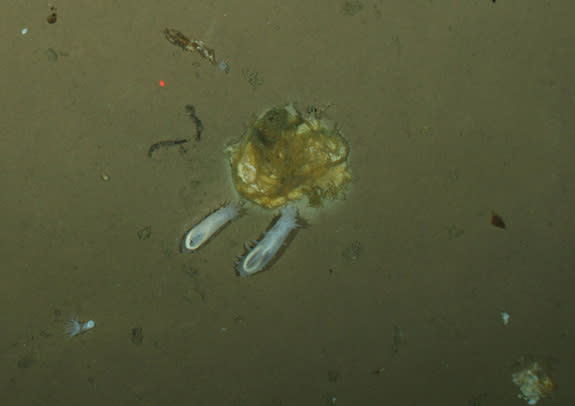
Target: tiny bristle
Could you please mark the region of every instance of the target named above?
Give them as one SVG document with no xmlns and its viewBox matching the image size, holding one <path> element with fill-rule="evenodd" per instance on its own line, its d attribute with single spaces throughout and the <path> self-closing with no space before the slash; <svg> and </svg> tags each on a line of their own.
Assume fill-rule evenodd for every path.
<svg viewBox="0 0 575 406">
<path fill-rule="evenodd" d="M 296 218 L 296 222 L 297 228 L 301 228 L 305 229 L 310 227 L 311 225 L 307 220 L 302 217 L 298 215 Z"/>
<path fill-rule="evenodd" d="M 77 335 L 81 333 L 81 326 L 80 322 L 74 319 L 73 319 L 66 322 L 64 328 L 64 334 L 69 337 L 72 337 Z"/>
</svg>

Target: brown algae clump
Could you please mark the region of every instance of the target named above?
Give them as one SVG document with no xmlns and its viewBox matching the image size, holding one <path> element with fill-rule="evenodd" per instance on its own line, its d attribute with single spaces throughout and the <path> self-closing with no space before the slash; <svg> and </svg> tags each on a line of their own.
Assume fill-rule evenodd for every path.
<svg viewBox="0 0 575 406">
<path fill-rule="evenodd" d="M 290 104 L 266 110 L 255 119 L 241 139 L 227 148 L 232 172 L 232 180 L 236 189 L 242 197 L 265 208 L 277 208 L 291 201 L 295 201 L 307 196 L 310 206 L 319 207 L 325 199 L 332 200 L 343 195 L 351 179 L 348 162 L 350 149 L 348 143 L 334 125 L 313 115 L 305 117 Z"/>
</svg>

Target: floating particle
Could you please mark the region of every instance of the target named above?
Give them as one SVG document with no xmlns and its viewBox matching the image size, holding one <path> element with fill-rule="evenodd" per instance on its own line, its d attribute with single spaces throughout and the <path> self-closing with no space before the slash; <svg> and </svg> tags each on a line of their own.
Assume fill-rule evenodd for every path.
<svg viewBox="0 0 575 406">
<path fill-rule="evenodd" d="M 349 0 L 344 2 L 341 8 L 341 13 L 347 16 L 354 16 L 360 12 L 364 7 L 363 3 L 361 1 L 355 0 Z"/>
<path fill-rule="evenodd" d="M 46 20 L 48 24 L 55 24 L 57 21 L 57 11 L 56 7 L 52 6 L 50 6 L 50 13 L 47 17 Z"/>
<path fill-rule="evenodd" d="M 340 372 L 339 371 L 335 369 L 330 369 L 327 374 L 329 383 L 330 382 L 337 382 L 340 376 Z"/>
<path fill-rule="evenodd" d="M 217 66 L 218 66 L 218 70 L 219 69 L 227 74 L 230 72 L 231 68 L 229 62 L 225 61 L 220 61 Z"/>
<path fill-rule="evenodd" d="M 29 368 L 36 364 L 38 360 L 38 356 L 36 352 L 32 351 L 29 352 L 25 354 L 18 360 L 17 365 L 20 368 Z"/>
<path fill-rule="evenodd" d="M 386 368 L 382 367 L 380 368 L 379 368 L 373 371 L 373 374 L 378 375 L 383 374 L 385 370 L 385 369 Z"/>
<path fill-rule="evenodd" d="M 263 85 L 264 81 L 260 74 L 256 71 L 248 68 L 242 70 L 242 75 L 247 82 L 251 85 L 253 89 L 256 89 L 262 85 Z"/>
<path fill-rule="evenodd" d="M 354 240 L 351 245 L 342 251 L 342 256 L 345 262 L 349 264 L 353 264 L 357 262 L 362 252 L 362 249 L 361 242 L 357 240 Z"/>
<path fill-rule="evenodd" d="M 503 229 L 506 229 L 506 225 L 504 221 L 501 216 L 494 212 L 492 212 L 491 217 L 491 224 L 496 227 Z"/>
<path fill-rule="evenodd" d="M 453 225 L 448 228 L 448 236 L 449 240 L 453 240 L 460 237 L 464 234 L 464 230 L 456 225 Z"/>
<path fill-rule="evenodd" d="M 137 234 L 139 239 L 142 240 L 146 240 L 150 238 L 151 236 L 152 231 L 152 227 L 150 226 L 146 226 L 138 231 Z"/>
<path fill-rule="evenodd" d="M 47 57 L 48 61 L 53 62 L 57 62 L 59 58 L 59 56 L 57 52 L 53 49 L 52 48 L 48 48 L 48 49 L 44 51 L 44 55 Z"/>
<path fill-rule="evenodd" d="M 140 327 L 136 327 L 131 329 L 131 340 L 134 345 L 142 345 L 144 340 L 143 329 Z"/>
</svg>

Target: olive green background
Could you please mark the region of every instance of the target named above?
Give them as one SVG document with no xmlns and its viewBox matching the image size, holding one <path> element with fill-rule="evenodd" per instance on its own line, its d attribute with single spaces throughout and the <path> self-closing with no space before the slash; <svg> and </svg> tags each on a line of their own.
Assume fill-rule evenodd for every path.
<svg viewBox="0 0 575 406">
<path fill-rule="evenodd" d="M 5 405 L 326 405 L 335 396 L 338 405 L 524 405 L 510 376 L 522 356 L 542 360 L 559 386 L 545 405 L 573 405 L 574 275 L 574 127 L 575 2 L 526 0 L 410 1 L 369 0 L 331 1 L 59 1 L 57 24 L 47 25 L 48 4 L 10 0 L 0 14 L 2 89 L 0 100 L 1 149 L 0 396 Z M 270 106 L 293 102 L 303 111 L 308 105 L 325 106 L 350 143 L 354 182 L 345 202 L 315 213 L 270 271 L 245 280 L 234 275 L 234 258 L 269 225 L 274 213 L 253 209 L 196 254 L 181 255 L 177 248 L 185 229 L 222 202 L 235 198 L 223 149 L 243 132 L 252 115 Z M 167 26 L 204 41 L 232 65 L 229 75 L 169 43 L 161 32 Z M 195 129 L 183 106 L 193 104 L 205 127 L 201 141 L 156 151 L 149 159 L 147 149 L 158 140 L 193 137 Z M 65 320 L 75 316 L 96 321 L 96 329 L 68 340 L 62 333 Z M 490 226 L 491 210 L 503 216 L 507 230 Z M 140 239 L 137 232 L 151 226 L 149 239 Z M 511 314 L 509 326 L 502 325 L 501 311 Z"/>
</svg>

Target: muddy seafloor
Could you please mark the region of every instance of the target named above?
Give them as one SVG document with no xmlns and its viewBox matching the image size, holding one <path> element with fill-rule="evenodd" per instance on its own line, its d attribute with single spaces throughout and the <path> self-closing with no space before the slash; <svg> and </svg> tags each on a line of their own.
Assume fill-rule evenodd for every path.
<svg viewBox="0 0 575 406">
<path fill-rule="evenodd" d="M 57 22 L 48 24 L 49 5 L 15 2 L 2 12 L 3 89 L 1 150 L 2 224 L 0 303 L 2 323 L 0 381 L 3 402 L 12 405 L 161 405 L 181 403 L 199 405 L 523 405 L 511 377 L 520 359 L 540 359 L 558 387 L 541 405 L 573 404 L 573 305 L 574 153 L 573 2 L 414 1 L 350 0 L 331 2 L 154 2 L 146 1 L 57 3 Z M 313 216 L 270 270 L 249 279 L 234 274 L 234 259 L 268 226 L 275 213 L 255 209 L 234 223 L 197 253 L 184 255 L 178 250 L 182 234 L 197 220 L 223 202 L 234 199 L 224 149 L 242 134 L 255 113 L 288 102 L 300 107 L 325 106 L 351 145 L 352 187 L 345 200 Z M 227 74 L 196 53 L 186 52 L 168 42 L 161 31 L 172 27 L 214 49 L 217 59 L 232 67 Z M 94 320 L 97 327 L 70 339 L 62 334 L 66 320 Z M 191 104 L 204 127 L 199 141 L 185 106 Z M 186 138 L 189 142 L 148 153 L 154 142 Z M 493 210 L 505 221 L 505 230 L 490 224 Z M 504 326 L 501 313 L 509 313 L 509 323 Z"/>
</svg>

